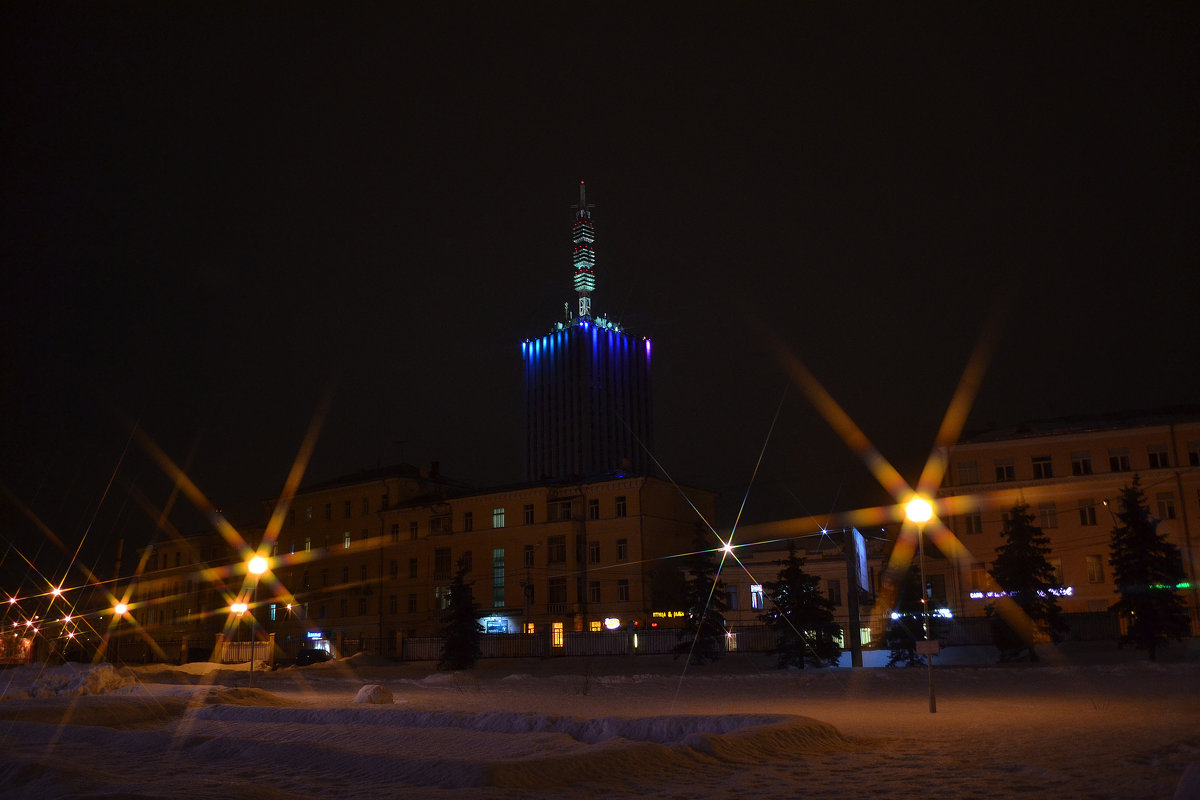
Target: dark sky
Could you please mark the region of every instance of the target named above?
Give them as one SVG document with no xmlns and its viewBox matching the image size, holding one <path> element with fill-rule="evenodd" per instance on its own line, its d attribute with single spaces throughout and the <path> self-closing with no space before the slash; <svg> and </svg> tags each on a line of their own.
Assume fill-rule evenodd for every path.
<svg viewBox="0 0 1200 800">
<path fill-rule="evenodd" d="M 137 444 L 121 459 L 134 420 L 222 507 L 241 510 L 278 491 L 323 393 L 334 397 L 308 476 L 316 480 L 386 463 L 440 461 L 443 472 L 484 485 L 521 480 L 520 340 L 545 333 L 571 295 L 570 225 L 578 180 L 587 179 L 598 239 L 596 308 L 655 341 L 656 456 L 676 478 L 721 490 L 726 526 L 783 401 L 746 514 L 755 519 L 815 513 L 877 500 L 868 475 L 787 379 L 770 344 L 773 337 L 808 365 L 882 451 L 914 481 L 969 353 L 999 298 L 1012 298 L 970 425 L 1198 401 L 1197 7 L 1193 4 L 1011 5 L 782 4 L 510 6 L 332 3 L 319 7 L 283 3 L 5 4 L 0 22 L 2 436 L 0 480 L 10 493 L 0 523 L 48 573 L 66 562 L 12 506 L 16 496 L 69 544 L 99 555 L 121 534 L 143 540 L 151 526 L 133 498 L 165 504 L 171 486 Z"/>
</svg>

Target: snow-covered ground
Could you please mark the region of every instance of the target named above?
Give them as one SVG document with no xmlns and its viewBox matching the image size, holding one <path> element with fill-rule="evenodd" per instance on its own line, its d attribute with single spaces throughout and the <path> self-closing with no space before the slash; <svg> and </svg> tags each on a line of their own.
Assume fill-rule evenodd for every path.
<svg viewBox="0 0 1200 800">
<path fill-rule="evenodd" d="M 1200 761 L 1200 663 L 1193 643 L 1156 665 L 1130 654 L 1113 655 L 1109 645 L 1034 665 L 991 667 L 989 650 L 952 652 L 934 671 L 938 713 L 929 714 L 926 670 L 849 669 L 777 671 L 768 657 L 738 654 L 699 668 L 665 657 L 486 661 L 472 671 L 439 674 L 431 664 L 395 664 L 370 657 L 264 672 L 194 663 L 183 667 L 31 666 L 0 671 L 0 798 L 373 798 L 525 797 L 754 798 L 1172 798 L 1189 766 Z M 1200 789 L 1200 766 L 1182 782 Z"/>
</svg>

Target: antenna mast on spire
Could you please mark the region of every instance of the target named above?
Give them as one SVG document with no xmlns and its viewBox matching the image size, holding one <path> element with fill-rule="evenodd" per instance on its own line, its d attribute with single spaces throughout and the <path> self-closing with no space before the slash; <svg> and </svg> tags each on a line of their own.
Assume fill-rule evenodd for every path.
<svg viewBox="0 0 1200 800">
<path fill-rule="evenodd" d="M 586 191 L 585 182 L 580 180 L 580 200 L 575 222 L 572 229 L 574 273 L 573 284 L 578 296 L 580 318 L 591 318 L 591 302 L 590 295 L 595 287 L 595 253 L 594 248 L 595 234 L 591 219 L 591 213 L 586 202 Z"/>
</svg>

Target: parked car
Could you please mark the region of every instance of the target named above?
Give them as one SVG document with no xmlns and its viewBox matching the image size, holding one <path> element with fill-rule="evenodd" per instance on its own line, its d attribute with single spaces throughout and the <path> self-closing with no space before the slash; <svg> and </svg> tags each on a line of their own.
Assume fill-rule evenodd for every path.
<svg viewBox="0 0 1200 800">
<path fill-rule="evenodd" d="M 331 660 L 332 656 L 328 651 L 318 648 L 301 648 L 298 653 L 294 663 L 298 666 L 304 666 L 316 663 L 323 663 Z"/>
</svg>

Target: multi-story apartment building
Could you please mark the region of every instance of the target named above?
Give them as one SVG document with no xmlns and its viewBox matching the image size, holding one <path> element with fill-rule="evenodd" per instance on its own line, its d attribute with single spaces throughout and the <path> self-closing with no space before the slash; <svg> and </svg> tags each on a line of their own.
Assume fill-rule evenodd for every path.
<svg viewBox="0 0 1200 800">
<path fill-rule="evenodd" d="M 1051 541 L 1051 559 L 1065 588 L 1059 604 L 1067 612 L 1106 610 L 1116 599 L 1109 561 L 1109 543 L 1120 492 L 1137 474 L 1150 511 L 1159 519 L 1158 528 L 1181 550 L 1188 581 L 1181 589 L 1197 627 L 1196 549 L 1200 516 L 1200 408 L 1038 422 L 966 437 L 950 450 L 948 470 L 938 495 L 957 511 L 944 519 L 966 548 L 967 554 L 958 559 L 950 592 L 957 609 L 968 615 L 982 615 L 993 587 L 987 573 L 1001 539 L 1005 514 L 1017 503 L 1025 503 Z"/>
<path fill-rule="evenodd" d="M 274 548 L 271 569 L 258 590 L 259 620 L 286 651 L 306 638 L 376 640 L 390 653 L 398 636 L 430 636 L 439 632 L 454 573 L 463 566 L 488 632 L 560 632 L 649 623 L 655 609 L 672 605 L 657 577 L 671 568 L 671 557 L 693 550 L 701 513 L 711 520 L 716 496 L 703 490 L 681 489 L 655 478 L 612 475 L 587 481 L 529 484 L 478 491 L 426 476 L 421 485 L 381 482 L 380 476 L 353 476 L 302 490 L 295 496 Z"/>
</svg>

